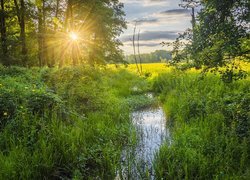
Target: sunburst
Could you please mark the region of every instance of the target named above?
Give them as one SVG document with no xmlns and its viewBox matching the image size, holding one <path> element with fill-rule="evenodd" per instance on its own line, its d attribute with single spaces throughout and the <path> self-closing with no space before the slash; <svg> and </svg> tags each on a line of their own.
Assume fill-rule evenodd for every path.
<svg viewBox="0 0 250 180">
<path fill-rule="evenodd" d="M 79 38 L 78 34 L 75 33 L 75 32 L 71 32 L 70 31 L 69 36 L 72 41 L 77 41 Z"/>
</svg>

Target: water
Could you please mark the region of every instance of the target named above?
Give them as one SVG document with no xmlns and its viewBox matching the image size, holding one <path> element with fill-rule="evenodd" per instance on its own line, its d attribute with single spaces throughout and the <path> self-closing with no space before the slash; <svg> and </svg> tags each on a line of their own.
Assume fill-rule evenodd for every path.
<svg viewBox="0 0 250 180">
<path fill-rule="evenodd" d="M 169 131 L 166 127 L 166 118 L 162 107 L 158 107 L 152 108 L 152 107 L 133 112 L 131 115 L 134 126 L 135 126 L 138 138 L 138 143 L 136 147 L 132 149 L 127 149 L 124 151 L 122 169 L 122 173 L 120 173 L 123 178 L 121 179 L 154 179 L 153 165 L 153 161 L 155 152 L 159 149 L 162 143 L 170 138 Z"/>
</svg>

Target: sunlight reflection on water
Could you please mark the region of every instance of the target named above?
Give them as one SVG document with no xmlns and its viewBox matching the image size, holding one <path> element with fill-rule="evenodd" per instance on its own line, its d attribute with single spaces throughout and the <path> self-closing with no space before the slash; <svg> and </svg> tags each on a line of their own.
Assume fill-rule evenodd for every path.
<svg viewBox="0 0 250 180">
<path fill-rule="evenodd" d="M 132 119 L 134 124 L 135 124 L 139 137 L 139 141 L 137 146 L 136 151 L 137 158 L 142 160 L 150 167 L 152 164 L 155 152 L 159 149 L 160 146 L 167 137 L 169 137 L 169 131 L 166 127 L 166 118 L 163 109 L 160 107 L 156 108 L 151 108 L 133 112 L 132 115 Z"/>
<path fill-rule="evenodd" d="M 170 139 L 169 131 L 166 127 L 166 117 L 162 107 L 158 107 L 152 108 L 146 108 L 141 110 L 135 111 L 131 114 L 132 121 L 135 126 L 138 138 L 138 143 L 135 149 L 126 149 L 123 156 L 122 175 L 122 179 L 145 179 L 145 172 L 148 172 L 148 177 L 146 178 L 154 179 L 153 164 L 154 155 L 159 149 L 161 145 L 165 141 Z"/>
</svg>

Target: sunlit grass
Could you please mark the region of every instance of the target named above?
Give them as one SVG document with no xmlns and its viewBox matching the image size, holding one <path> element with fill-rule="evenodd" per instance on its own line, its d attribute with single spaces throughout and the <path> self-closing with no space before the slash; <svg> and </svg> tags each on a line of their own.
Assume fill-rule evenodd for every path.
<svg viewBox="0 0 250 180">
<path fill-rule="evenodd" d="M 168 64 L 164 63 L 145 63 L 143 64 L 142 65 L 142 76 L 146 76 L 151 78 L 149 79 L 152 79 L 158 76 L 159 74 L 167 72 L 171 72 L 172 69 L 173 71 L 173 67 L 168 66 Z M 130 64 L 126 66 L 124 65 L 122 65 L 118 66 L 118 69 L 125 69 L 135 74 L 138 74 L 138 70 L 136 64 Z M 116 66 L 112 64 L 112 65 L 107 66 L 112 69 L 117 69 L 117 66 Z M 138 65 L 139 67 L 140 69 L 140 65 Z"/>
<path fill-rule="evenodd" d="M 172 68 L 170 67 L 165 63 L 145 63 L 147 64 L 142 64 L 142 70 L 143 74 L 150 73 L 151 73 L 153 77 L 158 75 L 159 74 L 167 71 L 167 72 L 171 71 Z M 128 65 L 128 70 L 133 72 L 137 72 L 137 68 L 135 64 L 130 64 L 132 65 Z"/>
<path fill-rule="evenodd" d="M 146 64 L 142 64 L 142 71 L 143 75 L 148 74 L 150 74 L 150 77 L 153 78 L 158 76 L 159 74 L 164 73 L 170 72 L 174 70 L 175 69 L 174 67 L 169 65 L 170 64 L 162 63 L 144 63 Z M 248 62 L 236 60 L 235 62 L 238 66 L 241 69 L 249 73 L 250 71 L 250 63 Z M 120 68 L 124 68 L 131 72 L 135 73 L 139 73 L 138 72 L 136 64 L 130 64 L 127 66 L 120 66 Z M 191 68 L 187 70 L 184 72 L 191 73 L 200 73 L 201 71 L 194 68 Z M 109 67 L 115 68 L 115 66 L 113 65 L 109 65 Z M 225 68 L 220 68 L 223 69 Z M 230 68 L 230 65 L 229 66 Z"/>
</svg>

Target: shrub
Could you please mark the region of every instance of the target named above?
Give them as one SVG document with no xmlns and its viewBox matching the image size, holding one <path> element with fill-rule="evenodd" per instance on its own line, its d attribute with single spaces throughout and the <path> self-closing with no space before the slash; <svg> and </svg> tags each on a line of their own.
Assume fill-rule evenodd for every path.
<svg viewBox="0 0 250 180">
<path fill-rule="evenodd" d="M 113 179 L 116 171 L 119 166 L 122 146 L 126 144 L 131 135 L 131 123 L 129 117 L 129 104 L 123 101 L 127 96 L 120 91 L 120 87 L 113 90 L 113 85 L 110 83 L 119 84 L 116 80 L 125 82 L 131 79 L 132 75 L 117 78 L 120 72 L 115 72 L 111 70 L 106 70 L 96 69 L 89 67 L 73 67 L 75 68 L 51 69 L 36 69 L 14 68 L 4 69 L 5 73 L 0 72 L 0 118 L 1 122 L 0 127 L 0 179 L 69 179 L 77 178 L 80 179 L 92 179 L 96 178 Z M 125 87 L 126 85 L 121 84 L 123 88 L 131 89 L 131 86 Z"/>
</svg>

